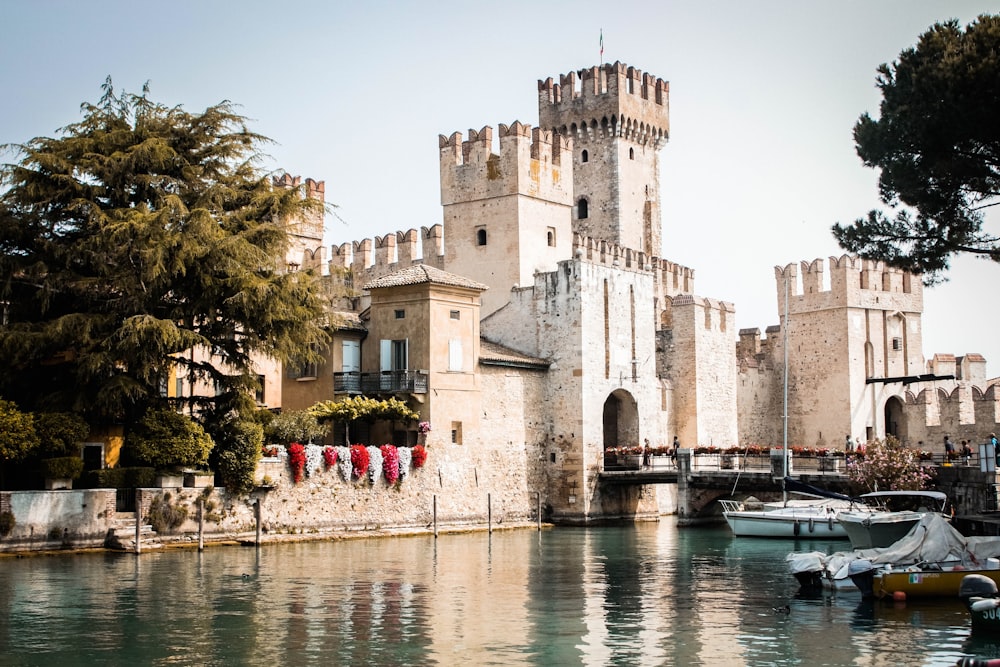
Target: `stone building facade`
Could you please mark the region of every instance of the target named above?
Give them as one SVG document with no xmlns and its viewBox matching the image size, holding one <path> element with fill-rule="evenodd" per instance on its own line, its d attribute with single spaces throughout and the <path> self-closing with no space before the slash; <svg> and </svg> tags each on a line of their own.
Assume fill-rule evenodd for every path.
<svg viewBox="0 0 1000 667">
<path fill-rule="evenodd" d="M 966 438 L 974 444 L 985 442 L 1000 420 L 997 381 L 986 379 L 985 359 L 977 353 L 958 358 L 942 353 L 925 362 L 922 351 L 923 286 L 918 277 L 877 262 L 844 256 L 775 268 L 777 301 L 782 323 L 768 328 L 765 340 L 757 329 L 741 329 L 738 342 L 740 439 L 742 443 L 780 443 L 783 438 L 785 363 L 787 357 L 787 388 L 788 441 L 791 446 L 843 449 L 848 435 L 857 443 L 892 434 L 911 447 L 942 454 L 945 434 L 957 442 Z"/>
<path fill-rule="evenodd" d="M 996 390 L 976 356 L 935 358 L 929 371 L 921 354 L 922 288 L 918 278 L 848 256 L 776 269 L 779 312 L 789 311 L 777 327 L 736 331 L 733 304 L 695 294 L 694 270 L 656 255 L 663 244 L 660 216 L 659 152 L 669 138 L 669 84 L 620 62 L 538 81 L 539 127 L 518 123 L 439 137 L 442 223 L 334 245 L 325 266 L 321 220 L 297 221 L 288 268 L 318 266 L 348 282 L 356 294 L 342 300 L 331 347 L 312 374 L 283 372 L 276 408 L 301 409 L 320 401 L 360 393 L 402 398 L 434 427 L 425 440 L 441 467 L 421 477 L 430 487 L 412 493 L 448 492 L 449 483 L 504 487 L 512 514 L 530 516 L 532 498 L 540 499 L 550 519 L 580 523 L 621 516 L 652 516 L 673 509 L 677 490 L 667 486 L 602 488 L 597 482 L 607 448 L 669 445 L 675 435 L 684 447 L 781 443 L 784 429 L 785 333 L 788 341 L 788 427 L 790 444 L 839 447 L 848 433 L 863 440 L 893 432 L 912 442 L 996 427 Z M 416 443 L 415 425 L 383 423 L 364 435 L 372 442 Z M 306 181 L 305 196 L 323 197 L 323 183 Z M 287 176 L 277 186 L 300 186 Z"/>
<path fill-rule="evenodd" d="M 295 410 L 351 392 L 341 382 L 347 373 L 370 374 L 410 370 L 427 379 L 427 391 L 393 391 L 434 425 L 426 443 L 454 460 L 498 446 L 494 460 L 518 466 L 505 472 L 526 490 L 538 490 L 550 517 L 575 522 L 670 509 L 671 491 L 617 489 L 602 495 L 597 482 L 607 448 L 668 445 L 677 433 L 688 443 L 732 444 L 736 438 L 736 364 L 733 349 L 733 305 L 694 295 L 694 270 L 656 256 L 661 244 L 658 153 L 669 137 L 668 83 L 619 62 L 538 82 L 540 126 L 517 123 L 440 137 L 442 224 L 339 244 L 330 250 L 329 272 L 347 271 L 358 297 L 341 303 L 350 325 L 337 330 L 326 363 L 312 376 L 284 379 L 281 407 Z M 302 265 L 315 258 L 322 229 L 296 222 Z M 408 445 L 416 439 L 411 428 L 369 435 Z M 358 369 L 348 364 L 344 346 L 360 346 Z M 455 284 L 471 285 L 460 309 L 454 300 Z M 659 343 L 674 327 L 679 331 L 669 348 Z M 312 186 L 307 196 L 321 196 L 324 188 Z M 359 340 L 354 321 L 365 330 Z"/>
</svg>

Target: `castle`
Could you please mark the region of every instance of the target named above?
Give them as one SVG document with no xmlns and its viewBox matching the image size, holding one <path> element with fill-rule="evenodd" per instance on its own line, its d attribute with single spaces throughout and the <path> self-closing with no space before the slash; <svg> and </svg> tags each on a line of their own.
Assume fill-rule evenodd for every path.
<svg viewBox="0 0 1000 667">
<path fill-rule="evenodd" d="M 998 380 L 987 380 L 981 356 L 935 357 L 928 368 L 921 354 L 922 285 L 917 277 L 848 256 L 819 261 L 775 269 L 780 326 L 736 331 L 733 304 L 696 295 L 693 269 L 657 256 L 661 248 L 659 153 L 669 138 L 669 83 L 618 62 L 538 81 L 539 126 L 517 122 L 439 137 L 442 223 L 333 246 L 327 259 L 321 218 L 296 221 L 286 261 L 289 269 L 317 268 L 348 279 L 358 295 L 343 300 L 334 339 L 321 365 L 265 374 L 265 403 L 298 410 L 319 401 L 357 393 L 403 397 L 433 428 L 426 441 L 440 454 L 439 484 L 472 464 L 476 480 L 503 488 L 510 503 L 525 502 L 529 490 L 540 489 L 551 518 L 571 522 L 670 510 L 669 491 L 603 490 L 596 482 L 609 447 L 669 444 L 676 435 L 682 447 L 782 443 L 786 377 L 789 444 L 843 447 L 845 434 L 865 440 L 892 433 L 913 444 L 938 440 L 944 432 L 979 442 L 999 422 Z M 374 442 L 414 443 L 419 436 L 411 426 L 377 423 L 366 436 Z M 305 196 L 324 198 L 324 183 L 306 180 Z M 277 187 L 303 187 L 299 179 L 287 175 L 275 181 Z"/>
</svg>

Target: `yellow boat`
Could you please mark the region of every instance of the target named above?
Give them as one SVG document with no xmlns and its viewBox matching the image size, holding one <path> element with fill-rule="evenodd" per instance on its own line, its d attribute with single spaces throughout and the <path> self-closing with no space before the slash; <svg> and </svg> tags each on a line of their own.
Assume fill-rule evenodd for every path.
<svg viewBox="0 0 1000 667">
<path fill-rule="evenodd" d="M 960 567 L 956 569 L 929 570 L 876 572 L 874 576 L 873 589 L 875 596 L 879 598 L 899 597 L 898 593 L 905 594 L 906 598 L 943 597 L 957 598 L 963 577 L 972 574 L 983 575 L 1000 585 L 1000 569 L 965 569 Z"/>
</svg>

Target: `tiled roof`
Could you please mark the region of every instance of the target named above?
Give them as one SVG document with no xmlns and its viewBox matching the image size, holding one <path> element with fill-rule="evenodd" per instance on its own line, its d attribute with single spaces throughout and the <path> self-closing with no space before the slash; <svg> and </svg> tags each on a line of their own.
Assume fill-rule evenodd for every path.
<svg viewBox="0 0 1000 667">
<path fill-rule="evenodd" d="M 464 277 L 441 270 L 425 264 L 417 264 L 373 280 L 366 284 L 362 289 L 369 290 L 427 283 L 441 284 L 485 291 L 489 287 L 485 285 Z"/>
<path fill-rule="evenodd" d="M 502 365 L 541 369 L 547 369 L 551 363 L 547 360 L 529 356 L 485 339 L 481 339 L 480 350 L 480 362 L 490 365 Z"/>
<path fill-rule="evenodd" d="M 367 331 L 366 327 L 362 322 L 358 313 L 349 311 L 338 311 L 330 312 L 330 319 L 335 330 L 346 331 Z"/>
</svg>

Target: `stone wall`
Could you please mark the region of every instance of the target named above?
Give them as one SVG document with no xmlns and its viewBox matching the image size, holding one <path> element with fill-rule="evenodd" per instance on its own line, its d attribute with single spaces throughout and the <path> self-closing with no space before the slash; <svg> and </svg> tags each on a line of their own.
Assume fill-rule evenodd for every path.
<svg viewBox="0 0 1000 667">
<path fill-rule="evenodd" d="M 116 490 L 112 489 L 92 489 L 86 490 L 32 491 L 0 492 L 0 511 L 9 511 L 14 515 L 15 525 L 7 536 L 0 537 L 0 551 L 25 551 L 43 549 L 102 547 L 108 531 L 112 526 L 115 515 Z"/>
</svg>

